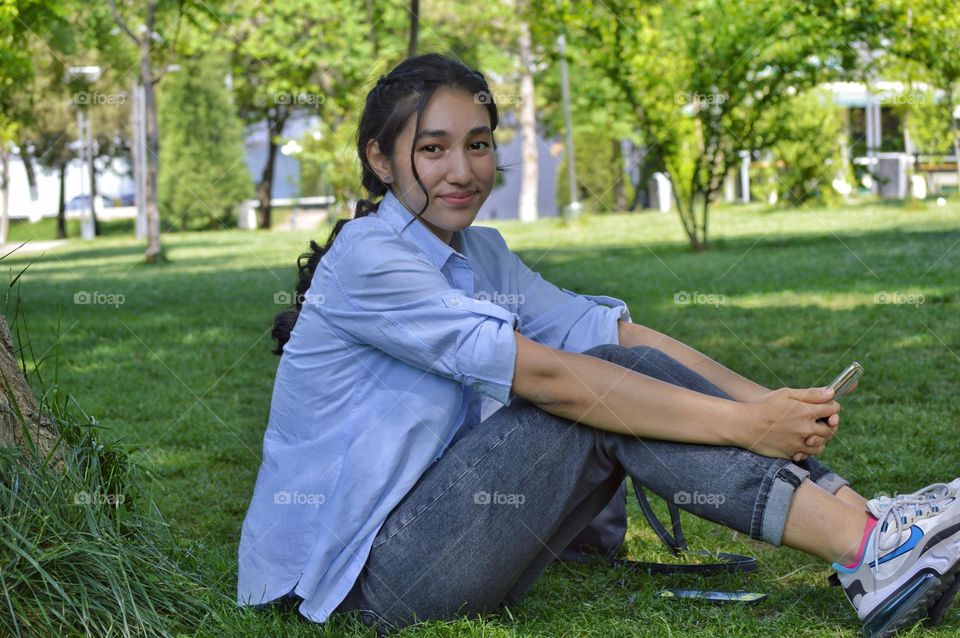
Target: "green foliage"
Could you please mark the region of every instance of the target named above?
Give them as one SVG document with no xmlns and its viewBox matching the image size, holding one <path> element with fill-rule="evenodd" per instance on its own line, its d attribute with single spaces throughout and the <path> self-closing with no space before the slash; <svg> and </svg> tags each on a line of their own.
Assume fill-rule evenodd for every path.
<svg viewBox="0 0 960 638">
<path fill-rule="evenodd" d="M 322 194 L 332 194 L 336 201 L 334 215 L 352 217 L 357 199 L 369 196 L 362 190 L 360 165 L 357 157 L 355 140 L 357 123 L 347 116 L 337 122 L 334 128 L 326 128 L 324 124 L 315 136 L 307 136 L 301 142 L 303 150 L 299 157 L 301 162 L 301 191 L 303 195 Z"/>
<path fill-rule="evenodd" d="M 951 129 L 950 124 L 953 108 L 948 95 L 941 95 L 935 90 L 928 88 L 924 90 L 916 90 L 911 92 L 900 111 L 910 136 L 918 153 L 924 155 L 947 155 L 951 153 Z"/>
<path fill-rule="evenodd" d="M 850 41 L 872 44 L 876 38 L 873 10 L 856 3 L 842 11 L 826 0 L 787 5 L 780 0 L 700 0 L 684 3 L 638 3 L 627 0 L 564 2 L 556 9 L 546 0 L 540 0 L 539 7 L 554 23 L 554 31 L 565 29 L 571 41 L 571 58 L 582 60 L 608 78 L 617 92 L 603 94 L 597 107 L 619 113 L 619 117 L 633 121 L 655 169 L 671 174 L 684 230 L 696 250 L 708 246 L 708 208 L 722 187 L 725 175 L 739 163 L 739 150 L 769 150 L 778 139 L 778 129 L 763 117 L 797 91 L 802 92 L 861 64 Z"/>
<path fill-rule="evenodd" d="M 769 126 L 779 127 L 780 132 L 771 149 L 778 161 L 778 200 L 797 207 L 816 197 L 827 203 L 833 203 L 834 193 L 831 182 L 838 173 L 845 177 L 846 171 L 842 164 L 840 143 L 841 120 L 838 108 L 833 105 L 829 92 L 813 90 L 794 97 L 769 113 L 775 120 Z"/>
<path fill-rule="evenodd" d="M 751 162 L 749 170 L 750 197 L 751 201 L 769 203 L 772 198 L 779 198 L 778 171 L 777 162 L 771 158 L 767 158 L 760 161 Z"/>
<path fill-rule="evenodd" d="M 574 128 L 574 150 L 579 201 L 590 211 L 603 212 L 616 210 L 614 183 L 622 174 L 622 157 L 619 151 L 620 140 L 612 135 L 609 128 L 591 123 Z M 556 193 L 558 207 L 563 207 L 569 204 L 569 185 L 565 145 L 563 158 L 558 165 Z M 562 138 L 556 143 L 563 144 Z"/>
<path fill-rule="evenodd" d="M 223 66 L 208 58 L 202 58 L 184 64 L 180 71 L 169 76 L 159 97 L 159 120 L 163 158 L 159 168 L 159 200 L 161 215 L 165 222 L 186 229 L 214 228 L 231 225 L 235 206 L 252 195 L 252 182 L 242 158 L 244 153 L 241 124 L 223 80 Z"/>
</svg>

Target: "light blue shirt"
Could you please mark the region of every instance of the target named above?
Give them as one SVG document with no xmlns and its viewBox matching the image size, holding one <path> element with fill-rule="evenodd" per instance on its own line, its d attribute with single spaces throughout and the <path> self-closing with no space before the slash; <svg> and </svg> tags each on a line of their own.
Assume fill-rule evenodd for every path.
<svg viewBox="0 0 960 638">
<path fill-rule="evenodd" d="M 304 599 L 298 610 L 311 621 L 324 622 L 354 585 L 383 521 L 427 469 L 455 439 L 510 401 L 516 354 L 514 329 L 536 342 L 575 353 L 604 343 L 618 343 L 618 320 L 631 321 L 625 302 L 609 296 L 579 295 L 552 285 L 522 263 L 495 228 L 472 226 L 455 233 L 450 246 L 437 237 L 389 192 L 375 213 L 346 223 L 319 265 L 278 366 L 258 477 L 243 525 L 238 554 L 238 602 L 243 605 L 263 604 L 293 591 Z"/>
</svg>

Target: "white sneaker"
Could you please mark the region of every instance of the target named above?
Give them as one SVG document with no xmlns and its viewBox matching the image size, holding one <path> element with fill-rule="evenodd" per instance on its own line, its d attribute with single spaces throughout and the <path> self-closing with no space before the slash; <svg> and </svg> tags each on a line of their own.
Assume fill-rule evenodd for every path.
<svg viewBox="0 0 960 638">
<path fill-rule="evenodd" d="M 838 579 L 863 624 L 863 634 L 871 638 L 889 636 L 935 613 L 939 613 L 941 618 L 956 591 L 954 584 L 960 570 L 960 500 L 954 496 L 931 498 L 926 489 L 913 494 L 893 498 L 871 508 L 871 512 L 879 511 L 881 515 L 869 537 L 860 563 L 851 569 L 834 563 Z"/>
<path fill-rule="evenodd" d="M 867 501 L 867 508 L 878 520 L 892 504 L 900 502 L 923 500 L 931 501 L 941 508 L 949 505 L 951 501 L 960 498 L 960 477 L 948 483 L 935 483 L 910 494 L 899 494 L 892 497 L 884 495 Z M 925 625 L 931 627 L 938 625 L 942 621 L 949 606 L 960 588 L 960 577 L 958 577 L 929 610 L 928 616 L 924 621 Z"/>
</svg>

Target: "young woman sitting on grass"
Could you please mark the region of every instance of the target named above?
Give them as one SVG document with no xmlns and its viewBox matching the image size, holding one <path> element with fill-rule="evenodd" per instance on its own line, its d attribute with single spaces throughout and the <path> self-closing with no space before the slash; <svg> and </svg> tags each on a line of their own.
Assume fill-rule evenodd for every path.
<svg viewBox="0 0 960 638">
<path fill-rule="evenodd" d="M 363 622 L 383 632 L 416 622 L 489 612 L 520 600 L 555 557 L 605 508 L 627 475 L 690 512 L 776 546 L 787 545 L 830 562 L 868 633 L 883 636 L 925 617 L 938 622 L 952 597 L 960 552 L 959 481 L 891 499 L 867 500 L 815 458 L 838 430 L 840 406 L 824 388 L 768 390 L 664 334 L 633 322 L 625 303 L 611 297 L 578 295 L 547 282 L 509 250 L 498 230 L 471 225 L 495 183 L 498 112 L 484 77 L 453 59 L 432 53 L 403 60 L 368 93 L 356 140 L 364 187 L 378 202 L 360 200 L 353 220 L 338 221 L 326 245 L 302 256 L 296 307 L 277 316 L 274 332 L 280 357 L 258 477 L 239 543 L 238 601 L 257 606 L 285 597 L 299 600 L 299 614 L 322 624 L 334 613 L 360 612 Z M 676 499 L 679 493 L 717 495 L 712 499 Z"/>
</svg>

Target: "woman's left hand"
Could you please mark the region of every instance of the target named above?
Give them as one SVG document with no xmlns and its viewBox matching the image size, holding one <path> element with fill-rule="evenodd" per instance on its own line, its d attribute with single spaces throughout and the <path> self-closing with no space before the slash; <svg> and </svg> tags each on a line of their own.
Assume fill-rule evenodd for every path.
<svg viewBox="0 0 960 638">
<path fill-rule="evenodd" d="M 827 439 L 816 435 L 812 435 L 805 440 L 805 445 L 812 447 L 822 445 Z M 832 428 L 833 432 L 829 438 L 836 434 L 840 421 L 839 413 L 833 415 L 828 418 L 827 423 Z M 795 461 L 801 461 L 806 459 L 809 455 L 798 453 L 791 459 Z M 857 388 L 858 382 L 857 380 L 845 394 L 851 394 Z"/>
</svg>

